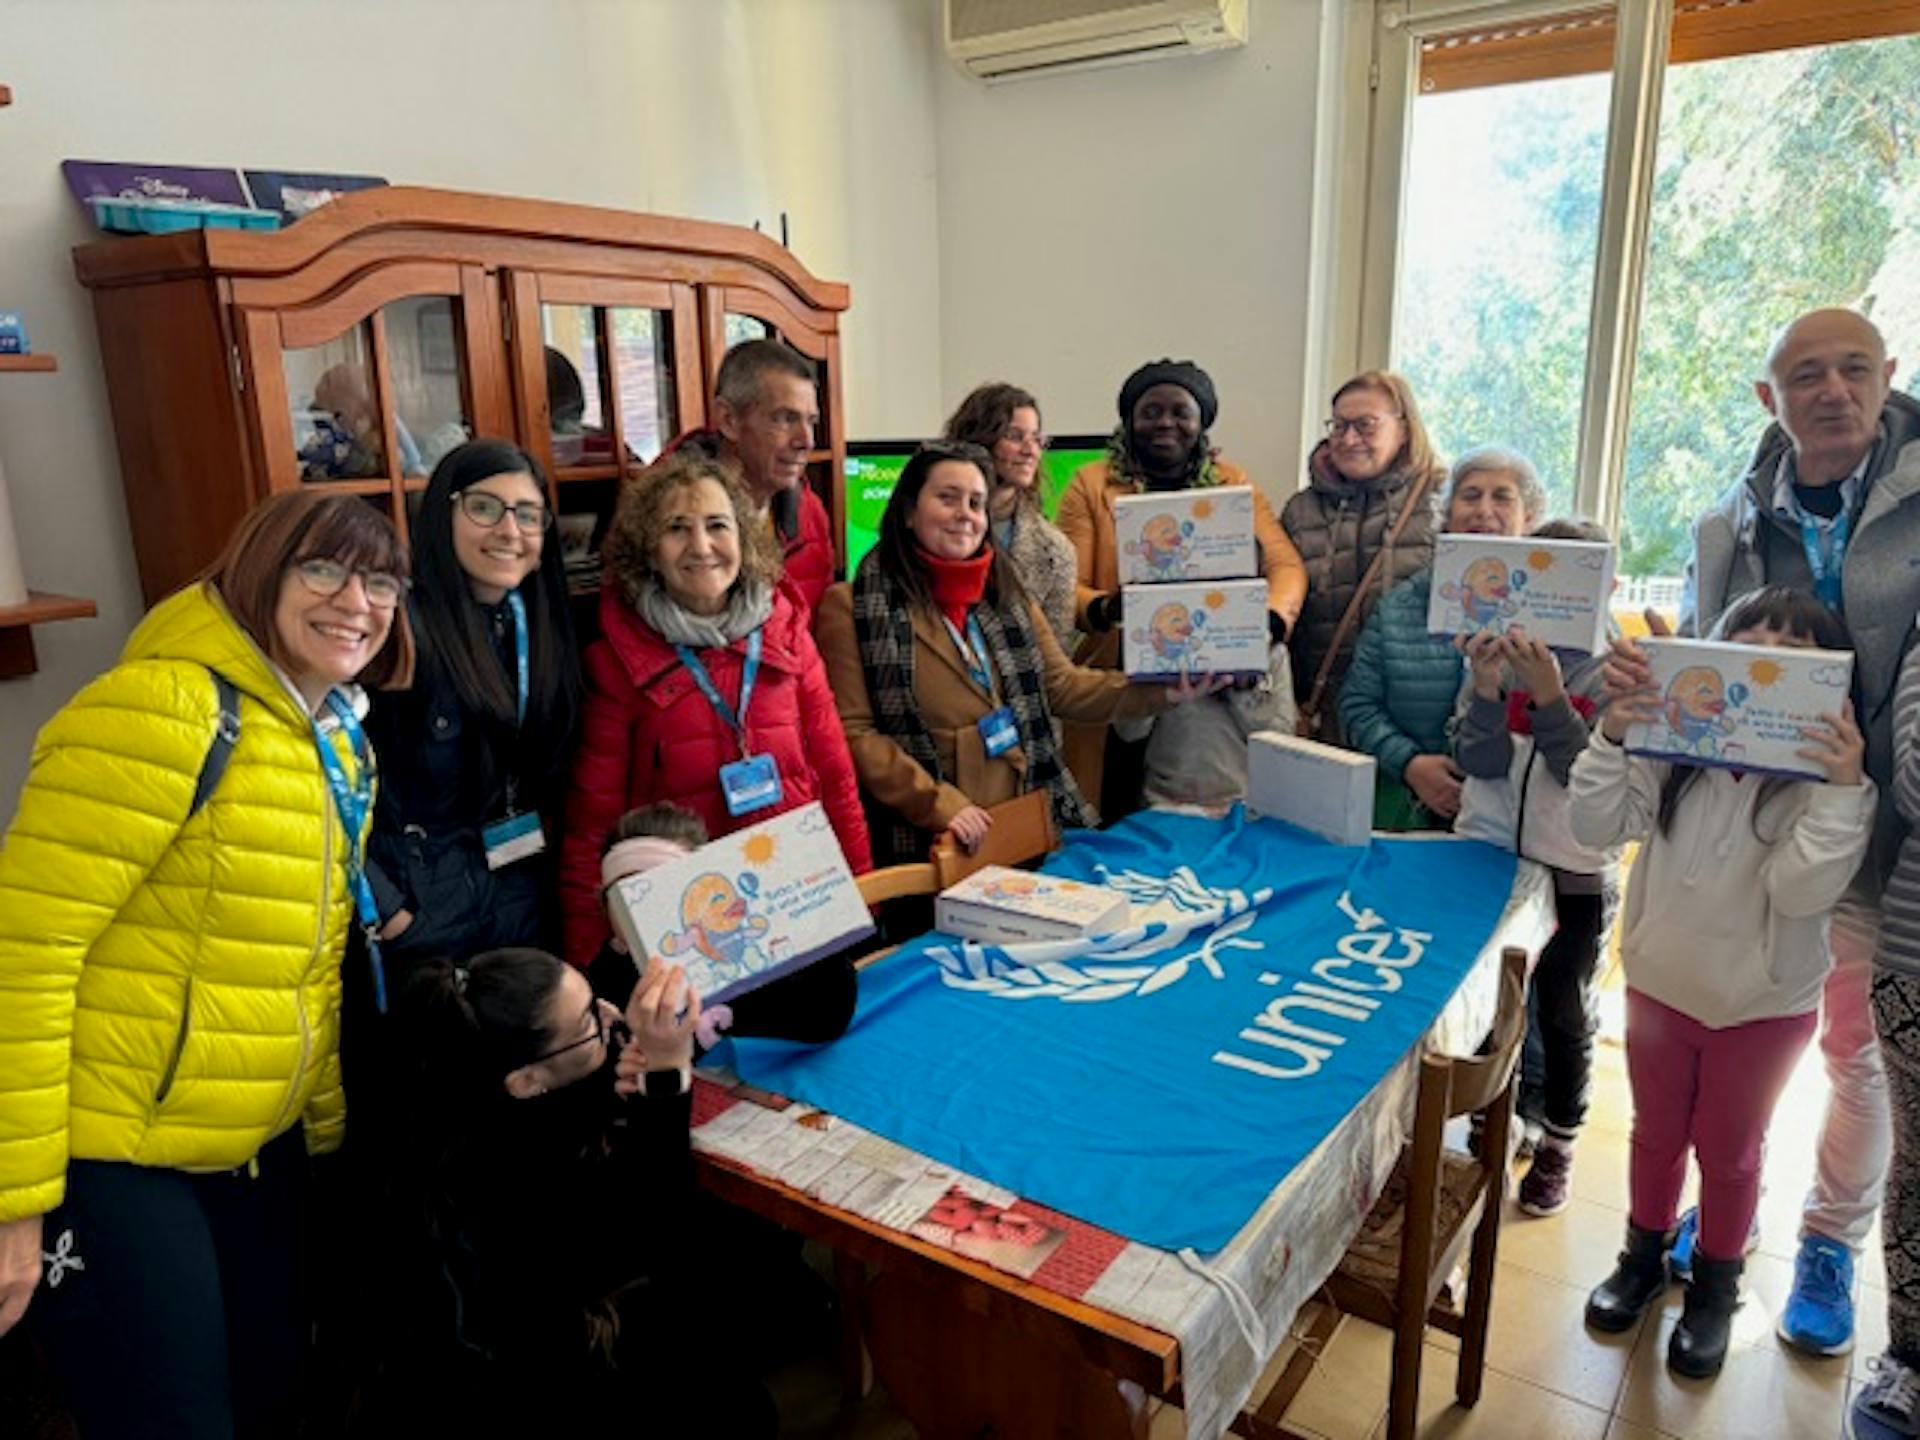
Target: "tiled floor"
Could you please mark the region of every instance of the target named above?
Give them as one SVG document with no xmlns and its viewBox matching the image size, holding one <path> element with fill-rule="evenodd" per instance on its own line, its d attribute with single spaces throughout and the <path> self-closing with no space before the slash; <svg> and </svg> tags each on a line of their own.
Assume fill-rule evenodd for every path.
<svg viewBox="0 0 1920 1440">
<path fill-rule="evenodd" d="M 1682 1305 L 1678 1289 L 1635 1330 L 1613 1338 L 1589 1334 L 1581 1319 L 1587 1290 L 1611 1267 L 1625 1224 L 1630 1106 L 1619 1024 L 1619 991 L 1607 994 L 1608 1023 L 1597 1053 L 1593 1111 L 1578 1151 L 1571 1208 L 1551 1220 L 1527 1217 L 1509 1205 L 1502 1232 L 1487 1380 L 1479 1403 L 1470 1411 L 1452 1405 L 1455 1340 L 1434 1332 L 1423 1369 L 1421 1434 L 1429 1440 L 1826 1440 L 1839 1435 L 1850 1392 L 1884 1343 L 1885 1299 L 1877 1229 L 1860 1260 L 1859 1343 L 1849 1357 L 1821 1360 L 1804 1357 L 1777 1340 L 1773 1325 L 1790 1287 L 1800 1204 L 1812 1174 L 1813 1150 L 1828 1088 L 1816 1048 L 1810 1047 L 1774 1120 L 1767 1154 L 1761 1248 L 1749 1261 L 1733 1352 L 1717 1381 L 1695 1382 L 1673 1378 L 1664 1363 L 1666 1341 Z M 1389 1360 L 1388 1332 L 1349 1319 L 1288 1415 L 1291 1427 L 1330 1440 L 1374 1440 L 1383 1434 Z M 878 1395 L 855 1413 L 834 1408 L 830 1373 L 788 1374 L 776 1387 L 791 1435 L 893 1440 L 913 1434 Z M 1172 1440 L 1183 1433 L 1178 1412 L 1167 1408 L 1154 1416 L 1154 1440 Z"/>
</svg>

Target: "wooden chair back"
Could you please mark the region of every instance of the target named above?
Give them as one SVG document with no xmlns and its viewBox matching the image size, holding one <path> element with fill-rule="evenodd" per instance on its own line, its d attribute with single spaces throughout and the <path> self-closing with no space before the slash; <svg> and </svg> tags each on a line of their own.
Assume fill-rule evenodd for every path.
<svg viewBox="0 0 1920 1440">
<path fill-rule="evenodd" d="M 1034 790 L 988 809 L 993 821 L 978 850 L 970 854 L 945 836 L 934 844 L 930 858 L 936 877 L 936 891 L 945 889 L 987 865 L 1018 866 L 1046 856 L 1057 844 L 1050 798 L 1045 790 Z"/>
</svg>

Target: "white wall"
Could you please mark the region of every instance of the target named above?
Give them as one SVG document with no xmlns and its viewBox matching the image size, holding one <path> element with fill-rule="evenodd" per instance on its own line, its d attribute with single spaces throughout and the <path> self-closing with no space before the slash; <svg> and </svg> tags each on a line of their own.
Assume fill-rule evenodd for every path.
<svg viewBox="0 0 1920 1440">
<path fill-rule="evenodd" d="M 1316 118 L 1322 86 L 1339 78 L 1321 67 L 1323 13 L 1336 20 L 1349 0 L 1252 0 L 1251 44 L 1239 50 L 989 86 L 970 80 L 942 59 L 937 91 L 942 308 L 942 379 L 949 408 L 975 383 L 995 378 L 1025 385 L 1039 396 L 1051 431 L 1108 431 L 1116 421 L 1115 396 L 1124 377 L 1141 362 L 1165 355 L 1195 359 L 1211 372 L 1222 396 L 1215 441 L 1278 500 L 1297 487 L 1311 298 Z"/>
<path fill-rule="evenodd" d="M 98 598 L 101 618 L 36 628 L 40 673 L 0 684 L 0 819 L 11 815 L 35 730 L 81 685 L 112 662 L 141 608 L 90 302 L 74 278 L 68 251 L 92 233 L 58 174 L 63 157 L 372 172 L 392 180 L 612 206 L 777 228 L 786 210 L 794 252 L 815 273 L 853 285 L 854 309 L 846 321 L 845 394 L 855 434 L 925 432 L 943 413 L 933 107 L 937 7 L 915 0 L 174 0 L 0 0 L 0 82 L 13 86 L 16 104 L 0 113 L 0 308 L 24 311 L 36 347 L 59 355 L 55 376 L 0 376 L 0 444 L 31 585 Z"/>
</svg>

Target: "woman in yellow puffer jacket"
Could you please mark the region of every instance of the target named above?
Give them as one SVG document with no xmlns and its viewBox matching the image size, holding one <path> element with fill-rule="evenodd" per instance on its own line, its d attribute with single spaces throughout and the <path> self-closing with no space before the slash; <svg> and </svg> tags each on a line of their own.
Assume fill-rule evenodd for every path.
<svg viewBox="0 0 1920 1440">
<path fill-rule="evenodd" d="M 249 514 L 207 577 L 159 604 L 133 633 L 119 664 L 76 696 L 39 734 L 22 800 L 0 853 L 0 1334 L 18 1321 L 39 1284 L 34 1320 L 87 1437 L 292 1434 L 304 1332 L 294 1268 L 307 1156 L 338 1147 L 345 1122 L 338 1053 L 342 958 L 361 880 L 356 865 L 371 812 L 372 760 L 357 722 L 366 704 L 355 682 L 406 684 L 413 656 L 404 613 L 407 555 L 387 521 L 361 499 L 307 492 L 275 495 Z"/>
</svg>

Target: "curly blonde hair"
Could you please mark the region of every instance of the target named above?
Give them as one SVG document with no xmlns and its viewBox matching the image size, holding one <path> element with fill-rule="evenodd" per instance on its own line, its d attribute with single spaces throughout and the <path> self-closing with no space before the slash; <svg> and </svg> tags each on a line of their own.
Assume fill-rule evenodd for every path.
<svg viewBox="0 0 1920 1440">
<path fill-rule="evenodd" d="M 679 451 L 662 459 L 626 485 L 619 499 L 604 545 L 604 563 L 626 599 L 635 605 L 648 580 L 659 581 L 654 559 L 674 495 L 706 479 L 721 486 L 733 511 L 740 547 L 740 573 L 734 584 L 756 580 L 771 591 L 782 575 L 782 558 L 767 517 L 757 512 L 739 479 L 722 462 L 696 452 Z"/>
</svg>

